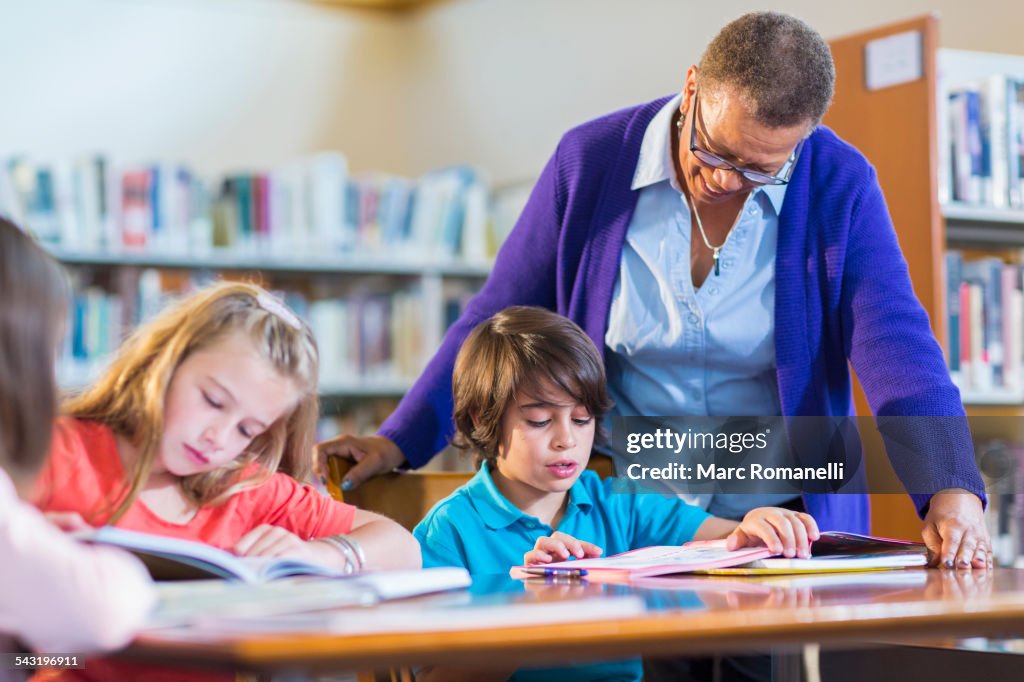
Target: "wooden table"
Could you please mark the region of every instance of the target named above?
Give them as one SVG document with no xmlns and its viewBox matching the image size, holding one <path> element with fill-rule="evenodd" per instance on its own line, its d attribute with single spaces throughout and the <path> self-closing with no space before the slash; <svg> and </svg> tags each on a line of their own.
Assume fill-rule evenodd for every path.
<svg viewBox="0 0 1024 682">
<path fill-rule="evenodd" d="M 633 597 L 642 600 L 642 612 L 623 618 L 610 617 L 591 622 L 567 622 L 521 627 L 474 627 L 467 629 L 360 634 L 317 632 L 215 634 L 184 632 L 145 635 L 121 655 L 132 659 L 160 663 L 186 663 L 207 668 L 255 671 L 368 669 L 425 664 L 555 663 L 573 659 L 614 658 L 640 654 L 657 656 L 765 650 L 813 642 L 835 647 L 859 646 L 865 642 L 927 636 L 1024 635 L 1024 570 L 1000 569 L 989 571 L 961 572 L 926 570 L 790 578 L 684 578 L 670 588 L 588 584 L 524 584 L 498 575 L 475 580 L 471 604 L 457 607 L 473 609 L 505 600 L 520 604 L 562 603 L 567 614 L 581 608 L 582 600 Z M 406 605 L 443 623 L 457 614 L 442 607 L 449 594 L 406 601 Z M 347 611 L 343 619 L 359 619 L 358 611 Z"/>
</svg>

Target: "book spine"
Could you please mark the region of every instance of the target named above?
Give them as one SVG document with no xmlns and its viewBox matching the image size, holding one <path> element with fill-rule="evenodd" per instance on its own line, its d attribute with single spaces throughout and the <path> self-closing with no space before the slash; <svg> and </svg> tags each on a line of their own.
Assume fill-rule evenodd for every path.
<svg viewBox="0 0 1024 682">
<path fill-rule="evenodd" d="M 971 308 L 970 285 L 967 281 L 961 281 L 959 293 L 961 317 L 960 324 L 960 369 L 964 387 L 973 387 L 973 373 L 971 363 L 972 354 L 971 343 Z"/>
<path fill-rule="evenodd" d="M 967 201 L 971 203 L 981 203 L 985 197 L 987 184 L 986 151 L 985 139 L 982 130 L 980 93 L 975 90 L 966 90 L 965 94 L 966 98 L 966 117 L 967 151 L 970 162 L 968 178 Z"/>
<path fill-rule="evenodd" d="M 1003 286 L 1002 281 L 1003 262 L 997 258 L 991 258 L 984 261 L 984 270 L 986 275 L 984 295 L 986 348 L 992 373 L 992 385 L 1000 388 L 1005 386 L 1004 371 L 1003 321 L 1002 312 L 1003 308 L 1002 295 Z"/>
<path fill-rule="evenodd" d="M 985 83 L 986 88 L 987 134 L 989 149 L 991 176 L 990 189 L 987 204 L 999 208 L 1008 208 L 1010 195 L 1009 182 L 1009 144 L 1008 111 L 1008 93 L 1013 81 L 1004 75 L 993 75 Z"/>
<path fill-rule="evenodd" d="M 948 330 L 949 346 L 947 350 L 949 367 L 954 378 L 958 378 L 961 370 L 960 361 L 960 335 L 961 315 L 959 290 L 962 276 L 961 271 L 962 257 L 959 251 L 951 250 L 945 254 L 948 318 Z"/>
<path fill-rule="evenodd" d="M 1010 181 L 1011 203 L 1018 208 L 1024 208 L 1024 80 L 1016 80 L 1013 84 L 1013 94 L 1010 98 L 1009 112 L 1012 117 L 1012 126 L 1010 133 L 1009 151 L 1011 174 Z"/>
<path fill-rule="evenodd" d="M 1016 310 L 1018 303 L 1016 284 L 1017 280 L 1017 266 L 1012 264 L 1005 264 L 1000 273 L 1001 283 L 1002 316 L 1003 364 L 1003 386 L 1009 390 L 1015 391 L 1020 387 L 1020 358 L 1014 326 L 1019 323 Z"/>
</svg>

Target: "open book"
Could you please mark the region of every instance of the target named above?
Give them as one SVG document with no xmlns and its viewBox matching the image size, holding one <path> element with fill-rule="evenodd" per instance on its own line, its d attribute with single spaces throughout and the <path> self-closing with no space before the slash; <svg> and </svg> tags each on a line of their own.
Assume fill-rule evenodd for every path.
<svg viewBox="0 0 1024 682">
<path fill-rule="evenodd" d="M 246 623 L 248 627 L 256 627 L 258 623 L 275 623 L 277 617 L 286 614 L 304 614 L 345 607 L 365 607 L 392 600 L 465 588 L 471 584 L 471 579 L 466 569 L 455 567 L 439 567 L 426 569 L 373 572 L 351 576 L 341 580 L 315 577 L 294 577 L 258 584 L 252 584 L 214 579 L 164 582 L 158 584 L 159 604 L 148 620 L 147 629 L 186 625 L 217 624 L 232 620 Z"/>
<path fill-rule="evenodd" d="M 298 633 L 312 633 L 317 635 L 437 632 L 503 627 L 544 626 L 600 620 L 621 620 L 640 616 L 646 611 L 643 599 L 636 595 L 596 594 L 586 586 L 579 593 L 561 586 L 551 591 L 514 590 L 447 591 L 410 600 L 389 601 L 366 608 L 360 603 L 346 604 L 335 589 L 351 582 L 310 578 L 286 580 L 257 586 L 220 582 L 226 592 L 284 592 L 282 585 L 301 588 L 295 592 L 300 600 L 309 595 L 311 608 L 264 614 L 260 606 L 249 607 L 240 598 L 226 608 L 219 603 L 214 609 L 197 605 L 200 614 L 184 611 L 191 618 L 181 618 L 180 600 L 169 601 L 168 608 L 158 611 L 145 635 L 149 640 L 210 642 L 219 638 L 243 637 L 271 633 L 275 636 Z M 193 581 L 186 583 L 168 583 L 159 587 L 173 589 L 178 596 L 205 583 Z M 430 568 L 416 573 L 465 571 L 460 568 Z M 498 576 L 483 576 L 484 581 L 494 577 L 494 586 L 508 584 Z M 321 597 L 314 606 L 313 600 L 318 593 Z M 197 595 L 191 602 L 200 601 Z"/>
<path fill-rule="evenodd" d="M 917 543 L 834 531 L 824 533 L 811 546 L 811 557 L 806 559 L 775 557 L 764 558 L 737 566 L 713 569 L 708 569 L 707 573 L 736 575 L 785 574 L 811 572 L 815 573 L 884 570 L 924 566 L 927 562 L 927 551 L 923 543 Z"/>
<path fill-rule="evenodd" d="M 822 572 L 880 570 L 924 566 L 927 562 L 924 544 L 893 540 L 842 532 L 825 532 L 811 547 L 811 559 L 776 558 L 767 547 L 747 547 L 731 551 L 726 549 L 724 540 L 691 542 L 680 546 L 655 546 L 630 551 L 607 557 L 559 562 L 543 565 L 555 575 L 560 571 L 576 573 L 584 570 L 588 580 L 617 582 L 650 576 L 697 572 L 743 574 Z M 529 577 L 520 566 L 512 569 L 512 577 Z"/>
<path fill-rule="evenodd" d="M 327 566 L 294 559 L 273 557 L 240 557 L 203 543 L 126 530 L 110 526 L 106 526 L 77 536 L 86 542 L 116 546 L 128 550 L 142 560 L 155 580 L 181 580 L 222 578 L 256 584 L 290 576 L 308 575 L 330 577 L 342 577 L 341 572 Z"/>
</svg>

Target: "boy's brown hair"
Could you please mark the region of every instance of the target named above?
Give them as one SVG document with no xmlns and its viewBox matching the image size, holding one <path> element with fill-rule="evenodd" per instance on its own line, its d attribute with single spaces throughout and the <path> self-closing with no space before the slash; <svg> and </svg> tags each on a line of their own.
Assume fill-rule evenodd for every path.
<svg viewBox="0 0 1024 682">
<path fill-rule="evenodd" d="M 0 217 L 0 465 L 18 486 L 26 485 L 44 462 L 49 451 L 54 419 L 58 410 L 58 392 L 54 376 L 54 362 L 66 315 L 69 287 L 66 275 L 59 264 L 28 235 L 12 222 Z"/>
<path fill-rule="evenodd" d="M 611 406 L 607 391 L 603 361 L 592 341 L 580 327 L 566 317 L 540 307 L 514 306 L 499 312 L 475 327 L 465 341 L 456 359 L 453 376 L 454 420 L 456 432 L 452 442 L 455 447 L 474 451 L 480 460 L 492 460 L 497 457 L 503 416 L 510 405 L 525 394 L 543 399 L 542 386 L 545 380 L 563 391 L 588 410 L 595 420 L 597 440 L 603 437 L 602 420 Z"/>
</svg>

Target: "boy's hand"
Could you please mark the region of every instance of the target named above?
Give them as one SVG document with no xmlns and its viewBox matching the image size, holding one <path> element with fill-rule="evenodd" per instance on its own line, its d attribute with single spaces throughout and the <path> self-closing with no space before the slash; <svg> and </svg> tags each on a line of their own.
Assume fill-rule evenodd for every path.
<svg viewBox="0 0 1024 682">
<path fill-rule="evenodd" d="M 775 553 L 788 557 L 808 558 L 810 554 L 810 543 L 819 538 L 820 534 L 815 521 L 810 515 L 781 508 L 763 507 L 750 511 L 739 525 L 727 538 L 727 549 L 732 550 L 747 546 L 766 546 Z"/>
<path fill-rule="evenodd" d="M 537 540 L 533 549 L 525 554 L 523 561 L 525 565 L 550 563 L 554 561 L 563 561 L 572 556 L 578 559 L 597 557 L 603 553 L 603 549 L 591 543 L 579 540 L 562 532 L 556 532 L 551 536 L 542 536 Z"/>
</svg>

